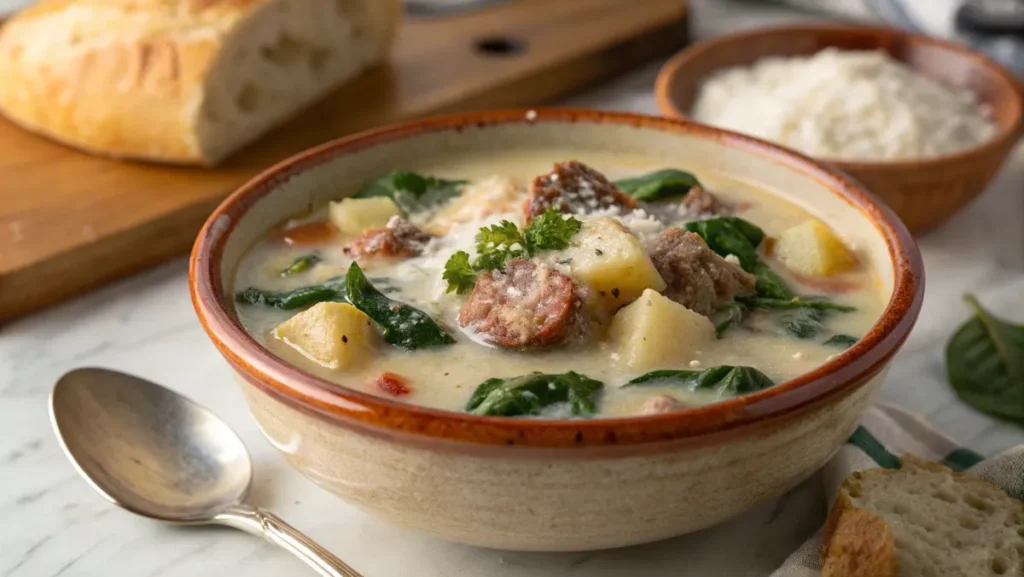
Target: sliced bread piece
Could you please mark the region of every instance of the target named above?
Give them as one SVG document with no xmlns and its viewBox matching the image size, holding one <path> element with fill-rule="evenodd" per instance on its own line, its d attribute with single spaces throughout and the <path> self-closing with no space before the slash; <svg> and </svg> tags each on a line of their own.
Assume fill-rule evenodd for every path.
<svg viewBox="0 0 1024 577">
<path fill-rule="evenodd" d="M 823 577 L 991 577 L 1024 575 L 1024 503 L 1009 496 L 997 487 L 968 473 L 955 473 L 941 465 L 913 457 L 903 457 L 900 470 L 873 469 L 853 474 L 844 481 L 828 518 L 821 550 Z"/>
<path fill-rule="evenodd" d="M 0 112 L 21 126 L 79 148 L 106 155 L 191 164 L 214 164 L 387 55 L 400 15 L 400 0 L 42 0 L 9 20 L 0 30 Z"/>
</svg>

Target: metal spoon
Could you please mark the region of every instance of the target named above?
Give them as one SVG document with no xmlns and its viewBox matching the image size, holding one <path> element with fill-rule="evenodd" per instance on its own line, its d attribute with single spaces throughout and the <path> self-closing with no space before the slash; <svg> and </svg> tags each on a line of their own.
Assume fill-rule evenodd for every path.
<svg viewBox="0 0 1024 577">
<path fill-rule="evenodd" d="M 109 501 L 134 513 L 162 521 L 185 525 L 223 524 L 260 536 L 291 552 L 326 577 L 362 577 L 351 567 L 274 515 L 242 502 L 250 487 L 252 472 L 251 460 L 241 439 L 209 410 L 155 383 L 112 370 L 88 368 L 70 371 L 57 382 L 50 397 L 51 419 L 60 444 L 81 475 Z"/>
</svg>

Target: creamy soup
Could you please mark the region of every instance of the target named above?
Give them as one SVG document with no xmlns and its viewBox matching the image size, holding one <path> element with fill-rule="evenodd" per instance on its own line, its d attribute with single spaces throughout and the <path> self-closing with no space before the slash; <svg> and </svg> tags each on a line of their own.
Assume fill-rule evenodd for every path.
<svg viewBox="0 0 1024 577">
<path fill-rule="evenodd" d="M 247 332 L 282 359 L 339 385 L 406 402 L 450 410 L 514 417 L 592 418 L 673 411 L 767 388 L 812 370 L 862 337 L 881 314 L 884 296 L 872 270 L 858 261 L 856 250 L 804 210 L 744 182 L 689 166 L 671 170 L 640 158 L 590 154 L 569 163 L 547 151 L 505 157 L 462 158 L 421 172 L 384 174 L 349 198 L 295 217 L 269 233 L 246 253 L 235 275 L 236 311 Z"/>
</svg>

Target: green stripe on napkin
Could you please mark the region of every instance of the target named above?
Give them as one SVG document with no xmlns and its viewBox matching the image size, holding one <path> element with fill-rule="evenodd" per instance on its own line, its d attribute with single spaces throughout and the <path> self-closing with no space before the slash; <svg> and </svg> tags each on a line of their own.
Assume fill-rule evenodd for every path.
<svg viewBox="0 0 1024 577">
<path fill-rule="evenodd" d="M 900 469 L 900 459 L 885 448 L 867 429 L 862 426 L 858 426 L 847 442 L 859 448 L 881 467 L 892 469 Z"/>
<path fill-rule="evenodd" d="M 985 460 L 983 456 L 969 449 L 961 447 L 953 450 L 940 462 L 954 471 L 960 472 L 970 468 Z"/>
</svg>

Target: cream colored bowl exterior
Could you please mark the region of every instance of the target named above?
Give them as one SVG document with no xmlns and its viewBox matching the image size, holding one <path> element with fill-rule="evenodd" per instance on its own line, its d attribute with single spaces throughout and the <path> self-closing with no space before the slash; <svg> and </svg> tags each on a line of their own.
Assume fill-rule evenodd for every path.
<svg viewBox="0 0 1024 577">
<path fill-rule="evenodd" d="M 727 438 L 673 446 L 660 453 L 621 457 L 573 458 L 574 450 L 487 447 L 491 455 L 405 443 L 340 426 L 279 401 L 238 376 L 251 411 L 266 438 L 281 451 L 295 469 L 330 492 L 391 523 L 447 540 L 506 550 L 543 551 L 583 551 L 628 546 L 681 535 L 720 523 L 791 489 L 823 465 L 854 430 L 860 413 L 868 406 L 884 377 L 884 371 L 834 404 L 824 404 L 799 417 L 781 420 L 754 434 L 740 432 Z"/>
<path fill-rule="evenodd" d="M 546 449 L 404 438 L 385 432 L 372 433 L 292 407 L 241 379 L 252 414 L 271 443 L 283 453 L 292 466 L 323 487 L 387 521 L 448 540 L 502 549 L 541 551 L 591 550 L 637 544 L 684 534 L 719 523 L 792 488 L 822 466 L 853 431 L 858 418 L 880 385 L 884 370 L 863 385 L 787 416 L 772 417 L 769 423 L 657 446 L 641 445 L 624 452 L 623 447 Z M 284 217 L 333 198 L 377 175 L 400 166 L 415 170 L 455 154 L 505 154 L 511 149 L 544 146 L 581 151 L 622 151 L 663 159 L 666 165 L 695 166 L 745 179 L 802 206 L 835 227 L 856 248 L 862 261 L 876 269 L 882 291 L 893 290 L 893 261 L 884 238 L 870 218 L 815 178 L 766 155 L 745 151 L 706 135 L 668 132 L 640 126 L 582 121 L 468 125 L 462 129 L 420 134 L 339 154 L 292 177 L 275 179 L 272 191 L 248 208 L 236 224 L 223 215 L 209 225 L 212 229 L 234 224 L 223 248 L 220 273 L 224 287 L 231 287 L 234 268 L 247 248 Z"/>
</svg>

